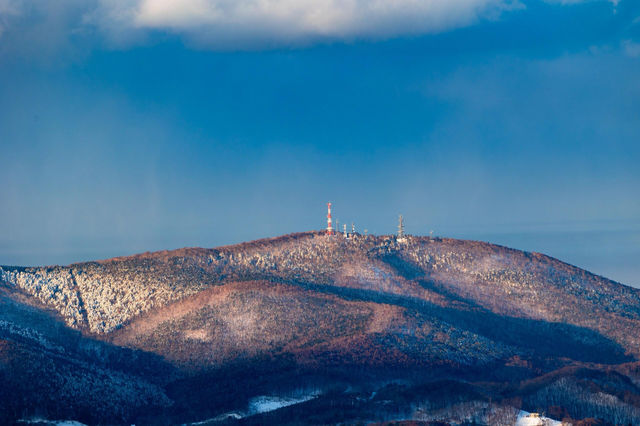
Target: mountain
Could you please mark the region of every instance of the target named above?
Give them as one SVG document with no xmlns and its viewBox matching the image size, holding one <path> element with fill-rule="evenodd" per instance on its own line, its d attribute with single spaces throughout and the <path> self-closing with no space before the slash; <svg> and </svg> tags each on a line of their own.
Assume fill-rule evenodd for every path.
<svg viewBox="0 0 640 426">
<path fill-rule="evenodd" d="M 63 266 L 37 267 L 0 267 L 0 423 L 34 418 L 71 419 L 89 423 L 175 424 L 188 422 L 260 424 L 360 422 L 402 420 L 514 424 L 521 410 L 547 413 L 547 417 L 573 419 L 575 424 L 640 424 L 640 291 L 596 275 L 541 254 L 524 252 L 482 242 L 427 237 L 361 236 L 327 236 L 322 232 L 305 232 L 214 249 L 186 248 Z"/>
</svg>

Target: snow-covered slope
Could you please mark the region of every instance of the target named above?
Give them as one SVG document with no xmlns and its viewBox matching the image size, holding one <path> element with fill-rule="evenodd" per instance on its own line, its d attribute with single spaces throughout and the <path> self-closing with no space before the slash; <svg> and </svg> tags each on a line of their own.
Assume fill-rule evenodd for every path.
<svg viewBox="0 0 640 426">
<path fill-rule="evenodd" d="M 402 242 L 391 236 L 327 236 L 320 232 L 307 232 L 214 249 L 190 248 L 63 266 L 27 268 L 0 267 L 0 379 L 18 389 L 11 393 L 0 388 L 0 401 L 9 420 L 42 403 L 50 418 L 71 418 L 94 422 L 114 407 L 113 421 L 144 419 L 152 413 L 185 422 L 246 410 L 252 399 L 261 395 L 286 394 L 299 387 L 318 387 L 323 397 L 275 410 L 279 413 L 295 413 L 299 406 L 317 406 L 325 414 L 343 401 L 329 391 L 335 386 L 348 388 L 354 405 L 389 412 L 395 404 L 433 407 L 438 393 L 429 394 L 428 405 L 417 399 L 415 386 L 447 380 L 483 383 L 467 393 L 466 385 L 443 393 L 482 402 L 512 398 L 530 410 L 581 398 L 585 404 L 573 405 L 568 415 L 610 416 L 609 408 L 595 408 L 600 394 L 612 396 L 611 405 L 625 419 L 640 418 L 635 410 L 640 376 L 635 363 L 640 353 L 640 291 L 536 253 L 529 253 L 480 242 L 409 236 Z M 131 405 L 122 402 L 112 388 L 123 382 L 124 395 L 136 395 Z M 390 390 L 385 400 L 381 389 L 391 380 L 414 391 Z M 62 395 L 76 405 L 57 404 Z M 587 370 L 576 379 L 577 367 Z M 255 416 L 276 416 L 265 412 Z"/>
</svg>

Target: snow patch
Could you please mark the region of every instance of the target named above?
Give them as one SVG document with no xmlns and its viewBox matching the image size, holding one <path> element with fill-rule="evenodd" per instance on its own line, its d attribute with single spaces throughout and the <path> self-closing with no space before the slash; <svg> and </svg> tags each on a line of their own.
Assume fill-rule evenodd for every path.
<svg viewBox="0 0 640 426">
<path fill-rule="evenodd" d="M 184 337 L 189 340 L 196 340 L 200 341 L 207 342 L 212 340 L 207 330 L 205 329 L 195 329 L 193 330 L 185 330 L 183 333 Z"/>
<path fill-rule="evenodd" d="M 238 420 L 243 418 L 244 416 L 235 412 L 231 412 L 229 413 L 225 413 L 215 417 L 201 421 L 197 422 L 189 423 L 188 426 L 194 426 L 213 423 L 218 422 L 222 422 L 233 419 Z"/>
<path fill-rule="evenodd" d="M 34 418 L 32 419 L 22 419 L 17 421 L 17 423 L 30 425 L 47 426 L 88 426 L 83 423 L 73 420 L 50 420 L 39 418 Z"/>
<path fill-rule="evenodd" d="M 562 422 L 551 419 L 547 417 L 543 417 L 536 413 L 531 413 L 524 411 L 520 411 L 517 418 L 515 426 L 562 426 Z"/>
<path fill-rule="evenodd" d="M 249 403 L 249 415 L 263 413 L 273 411 L 278 409 L 308 401 L 315 398 L 317 394 L 304 395 L 306 396 L 296 397 L 261 396 L 252 398 Z"/>
<path fill-rule="evenodd" d="M 189 423 L 188 426 L 194 426 L 219 422 L 223 422 L 232 419 L 240 419 L 263 413 L 272 411 L 289 406 L 305 402 L 313 399 L 319 396 L 319 391 L 308 394 L 295 397 L 287 396 L 266 396 L 266 395 L 254 397 L 249 400 L 248 409 L 244 412 L 232 412 L 224 413 L 215 417 L 197 422 Z"/>
</svg>

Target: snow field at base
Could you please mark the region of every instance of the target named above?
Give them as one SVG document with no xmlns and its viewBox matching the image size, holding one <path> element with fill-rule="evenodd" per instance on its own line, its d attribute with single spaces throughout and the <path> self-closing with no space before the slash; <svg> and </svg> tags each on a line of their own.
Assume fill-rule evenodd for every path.
<svg viewBox="0 0 640 426">
<path fill-rule="evenodd" d="M 542 417 L 532 416 L 531 413 L 524 411 L 520 411 L 517 418 L 515 426 L 562 426 L 562 422 L 551 419 L 547 417 Z"/>
<path fill-rule="evenodd" d="M 249 411 L 248 415 L 263 413 L 276 410 L 285 407 L 308 401 L 316 397 L 316 394 L 309 395 L 298 397 L 288 397 L 266 396 L 261 396 L 252 398 L 249 403 Z"/>
<path fill-rule="evenodd" d="M 249 400 L 248 407 L 245 412 L 231 412 L 222 414 L 213 418 L 197 422 L 189 423 L 188 426 L 196 426 L 198 425 L 219 422 L 231 419 L 239 419 L 255 415 L 272 411 L 311 400 L 317 397 L 320 393 L 315 392 L 308 394 L 295 397 L 265 396 L 260 396 L 254 397 Z"/>
</svg>

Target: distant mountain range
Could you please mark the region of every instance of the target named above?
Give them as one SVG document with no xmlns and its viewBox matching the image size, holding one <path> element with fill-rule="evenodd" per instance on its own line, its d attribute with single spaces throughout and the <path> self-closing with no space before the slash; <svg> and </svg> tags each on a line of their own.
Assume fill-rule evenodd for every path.
<svg viewBox="0 0 640 426">
<path fill-rule="evenodd" d="M 0 267 L 0 424 L 33 419 L 69 419 L 92 424 L 170 424 L 194 422 L 201 424 L 316 424 L 405 421 L 429 424 L 455 423 L 514 424 L 522 410 L 577 424 L 640 424 L 640 290 L 608 280 L 539 253 L 524 252 L 482 242 L 410 236 L 400 242 L 395 236 L 327 236 L 322 232 L 305 232 L 214 249 L 186 248 L 70 265 L 43 267 Z"/>
</svg>

